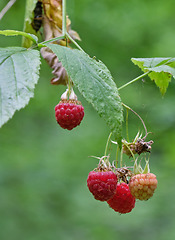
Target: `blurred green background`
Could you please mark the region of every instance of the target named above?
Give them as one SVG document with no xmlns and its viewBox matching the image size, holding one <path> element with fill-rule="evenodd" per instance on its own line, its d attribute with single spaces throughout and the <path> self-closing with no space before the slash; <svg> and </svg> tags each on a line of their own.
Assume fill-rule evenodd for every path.
<svg viewBox="0 0 175 240">
<path fill-rule="evenodd" d="M 88 156 L 100 156 L 104 155 L 104 150 L 109 131 L 105 123 L 80 94 L 76 91 L 79 99 L 85 107 L 85 117 L 80 126 L 70 132 L 62 129 L 56 123 L 54 113 L 54 107 L 58 102 L 65 87 L 61 86 L 52 86 L 49 81 L 52 77 L 51 70 L 43 60 L 42 62 L 40 79 L 35 91 L 35 96 L 26 108 L 16 113 L 12 119 L 0 129 L 0 240 L 18 240 L 22 239 L 29 240 L 104 240 L 108 239 L 139 240 L 171 240 L 175 239 L 175 191 L 174 182 L 175 160 L 175 83 L 173 79 L 164 98 L 162 98 L 158 88 L 147 78 L 121 90 L 120 94 L 123 102 L 131 107 L 143 117 L 149 131 L 154 133 L 147 138 L 154 140 L 150 162 L 151 171 L 157 175 L 158 183 L 158 188 L 153 198 L 146 202 L 137 202 L 135 208 L 130 214 L 120 215 L 108 207 L 106 203 L 96 201 L 87 189 L 86 182 L 88 173 L 97 166 L 97 160 Z M 78 32 L 82 39 L 81 46 L 90 56 L 95 56 L 106 64 L 110 70 L 118 87 L 122 85 L 143 73 L 130 61 L 131 57 L 175 57 L 175 22 L 174 11 L 175 5 L 174 0 L 165 1 L 161 0 L 128 0 L 124 1 L 114 0 L 72 0 L 67 2 L 68 13 L 72 23 L 72 28 Z M 25 0 L 17 0 L 15 4 L 7 13 L 0 22 L 0 29 L 9 29 L 22 30 L 25 10 Z M 138 118 L 129 112 L 129 127 L 130 139 L 134 138 L 138 130 L 144 130 Z M 21 46 L 21 37 L 6 37 L 0 36 L 0 47 L 15 46 Z M 0 10 L 7 4 L 8 0 L 0 0 Z M 115 154 L 115 145 L 112 149 L 112 160 Z M 131 165 L 130 160 L 126 159 L 127 164 Z M 122 128 L 125 134 L 125 123 Z"/>
</svg>

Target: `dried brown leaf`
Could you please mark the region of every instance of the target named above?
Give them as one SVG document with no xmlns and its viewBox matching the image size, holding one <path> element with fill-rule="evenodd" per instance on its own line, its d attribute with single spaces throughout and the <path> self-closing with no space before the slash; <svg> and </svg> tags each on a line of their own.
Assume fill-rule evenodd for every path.
<svg viewBox="0 0 175 240">
<path fill-rule="evenodd" d="M 44 38 L 46 41 L 51 39 L 54 38 L 62 36 L 62 0 L 43 0 L 43 5 L 44 11 L 43 22 Z M 41 48 L 41 53 L 44 59 L 46 60 L 48 64 L 53 70 L 52 73 L 56 76 L 51 81 L 52 84 L 57 85 L 61 84 L 63 85 L 67 85 L 68 81 L 68 76 L 66 72 L 66 71 L 57 57 L 49 48 Z M 81 40 L 78 33 L 75 31 L 71 29 L 71 22 L 67 15 L 66 23 L 67 31 L 71 37 L 75 40 Z M 53 43 L 69 47 L 70 40 L 63 39 L 55 42 Z"/>
<path fill-rule="evenodd" d="M 60 61 L 59 61 L 57 57 L 49 48 L 45 47 L 44 46 L 41 50 L 41 54 L 43 58 L 47 61 L 48 65 L 54 70 L 52 72 L 55 76 L 56 77 L 51 79 L 51 84 L 56 85 L 67 85 L 68 81 L 68 77 L 67 73 L 65 69 L 62 65 Z"/>
</svg>

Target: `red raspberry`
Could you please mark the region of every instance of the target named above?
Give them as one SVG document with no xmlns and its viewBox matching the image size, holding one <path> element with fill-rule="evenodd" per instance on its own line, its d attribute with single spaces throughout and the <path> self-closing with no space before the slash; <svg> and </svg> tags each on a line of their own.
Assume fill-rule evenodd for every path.
<svg viewBox="0 0 175 240">
<path fill-rule="evenodd" d="M 129 187 L 132 195 L 136 198 L 140 200 L 147 200 L 152 197 L 154 192 L 157 187 L 157 181 L 156 176 L 152 173 L 149 173 L 145 174 L 138 174 L 132 177 L 131 178 L 129 183 Z"/>
<path fill-rule="evenodd" d="M 88 176 L 87 181 L 87 185 L 90 191 L 93 195 L 96 200 L 105 201 L 109 200 L 115 193 L 116 192 L 117 180 L 118 180 L 117 177 L 114 172 L 110 171 L 101 171 L 97 172 L 95 171 L 91 171 Z"/>
<path fill-rule="evenodd" d="M 123 214 L 131 212 L 131 211 L 135 206 L 135 197 L 132 196 L 130 191 L 129 188 L 128 184 L 127 184 L 123 182 L 122 183 L 118 184 L 120 183 L 117 184 L 116 193 L 111 199 L 107 201 L 107 202 L 111 208 L 115 210 L 115 211 L 120 213 Z"/>
<path fill-rule="evenodd" d="M 62 128 L 66 129 L 71 130 L 80 124 L 84 116 L 84 108 L 81 104 L 80 102 L 72 100 L 63 100 L 65 101 L 60 101 L 58 105 L 55 106 L 55 116 L 58 123 Z"/>
</svg>

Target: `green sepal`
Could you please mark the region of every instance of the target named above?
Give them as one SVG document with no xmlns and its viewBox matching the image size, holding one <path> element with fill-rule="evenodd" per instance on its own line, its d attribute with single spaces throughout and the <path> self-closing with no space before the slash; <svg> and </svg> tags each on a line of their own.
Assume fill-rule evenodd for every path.
<svg viewBox="0 0 175 240">
<path fill-rule="evenodd" d="M 149 160 L 146 160 L 145 168 L 144 169 L 142 173 L 145 174 L 150 173 Z"/>
<path fill-rule="evenodd" d="M 134 167 L 133 171 L 135 175 L 140 174 L 145 174 L 150 173 L 149 160 L 145 160 L 146 162 L 144 169 L 142 168 L 140 163 L 140 161 L 138 165 L 138 162 L 137 164 L 138 158 L 135 160 Z"/>
</svg>

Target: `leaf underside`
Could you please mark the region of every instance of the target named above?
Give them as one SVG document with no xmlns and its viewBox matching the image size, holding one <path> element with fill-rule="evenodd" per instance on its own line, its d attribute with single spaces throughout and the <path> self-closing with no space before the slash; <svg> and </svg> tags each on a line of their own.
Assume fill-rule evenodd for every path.
<svg viewBox="0 0 175 240">
<path fill-rule="evenodd" d="M 148 75 L 155 83 L 159 88 L 162 95 L 164 95 L 167 89 L 172 77 L 175 78 L 175 58 L 169 58 L 171 57 L 167 58 L 133 58 L 131 59 L 134 64 L 140 67 L 143 72 L 151 71 L 150 72 Z"/>
<path fill-rule="evenodd" d="M 7 48 L 0 48 L 0 127 L 10 119 L 14 114 L 16 110 L 19 110 L 24 107 L 28 104 L 30 98 L 33 97 L 35 84 L 37 83 L 39 77 L 40 59 L 39 51 L 35 50 L 26 50 L 25 48 L 17 47 L 11 47 Z"/>
<path fill-rule="evenodd" d="M 115 82 L 114 82 L 110 73 L 106 66 L 101 62 L 89 57 L 86 53 L 76 49 L 71 49 L 54 44 L 46 44 L 57 56 L 66 70 L 68 74 L 77 88 L 79 89 L 80 93 L 84 96 L 87 101 L 91 103 L 101 117 L 103 117 L 110 129 L 114 134 L 114 138 L 120 141 L 121 139 L 121 133 L 123 117 L 123 114 L 121 101 Z"/>
</svg>

